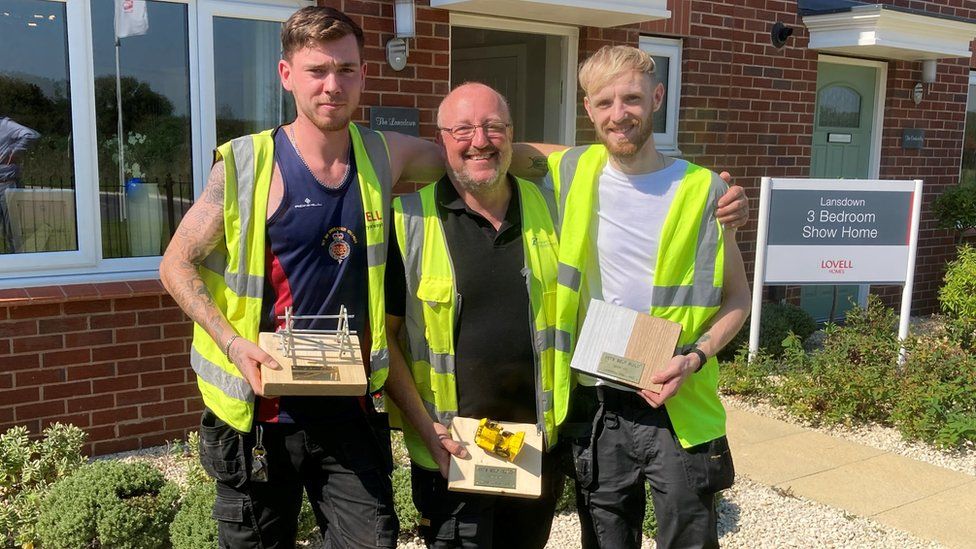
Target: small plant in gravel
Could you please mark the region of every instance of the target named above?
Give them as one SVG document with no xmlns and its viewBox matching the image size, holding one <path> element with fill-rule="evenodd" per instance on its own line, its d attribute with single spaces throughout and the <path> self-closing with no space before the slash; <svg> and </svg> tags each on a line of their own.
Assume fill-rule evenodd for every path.
<svg viewBox="0 0 976 549">
<path fill-rule="evenodd" d="M 87 460 L 82 454 L 82 448 L 87 436 L 82 430 L 74 426 L 55 423 L 44 430 L 41 439 L 31 440 L 27 428 L 15 427 L 0 436 L 0 547 L 13 543 L 22 546 L 32 546 L 38 539 L 36 528 L 41 498 L 50 485 L 71 473 Z"/>
<path fill-rule="evenodd" d="M 109 547 L 121 549 L 149 549 L 167 546 L 169 526 L 177 510 L 179 488 L 164 478 L 161 472 L 147 463 L 135 462 L 99 461 L 82 467 L 75 473 L 55 483 L 41 502 L 37 530 L 43 547 L 54 549 L 71 549 L 87 547 Z"/>
<path fill-rule="evenodd" d="M 419 524 L 420 514 L 414 505 L 412 497 L 410 467 L 396 466 L 393 473 L 392 478 L 395 512 L 400 522 L 401 534 L 415 532 Z"/>
</svg>

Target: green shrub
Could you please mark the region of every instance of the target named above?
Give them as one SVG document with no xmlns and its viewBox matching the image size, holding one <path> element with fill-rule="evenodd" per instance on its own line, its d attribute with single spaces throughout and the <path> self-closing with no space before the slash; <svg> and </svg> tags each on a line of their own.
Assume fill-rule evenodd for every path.
<svg viewBox="0 0 976 549">
<path fill-rule="evenodd" d="M 957 258 L 949 264 L 944 280 L 944 284 L 939 292 L 939 299 L 943 310 L 955 318 L 976 321 L 976 249 L 967 245 L 959 248 Z"/>
<path fill-rule="evenodd" d="M 779 357 L 783 350 L 782 342 L 792 332 L 804 340 L 816 330 L 816 323 L 806 311 L 792 304 L 767 302 L 762 305 L 760 321 L 759 349 L 772 357 Z M 741 349 L 748 348 L 750 324 L 748 320 L 733 339 L 718 355 L 719 359 L 725 361 L 732 360 Z"/>
<path fill-rule="evenodd" d="M 723 363 L 719 369 L 719 385 L 724 393 L 746 396 L 767 396 L 771 389 L 771 381 L 770 376 L 776 372 L 776 361 L 771 357 L 761 350 L 756 355 L 750 363 L 747 348 L 742 348 L 730 362 Z"/>
<path fill-rule="evenodd" d="M 829 327 L 823 347 L 807 355 L 798 336 L 791 336 L 784 342 L 783 369 L 780 383 L 773 388 L 773 401 L 799 417 L 815 423 L 844 424 L 871 422 L 889 423 L 889 414 L 898 391 L 897 360 L 899 346 L 895 329 L 895 313 L 874 296 L 866 309 L 855 308 L 848 312 L 847 323 L 844 327 Z"/>
<path fill-rule="evenodd" d="M 399 519 L 400 523 L 401 532 L 404 533 L 415 531 L 419 524 L 420 515 L 415 507 L 412 499 L 411 478 L 411 472 L 409 467 L 397 466 L 394 470 L 392 477 L 395 512 Z"/>
<path fill-rule="evenodd" d="M 645 511 L 645 515 L 642 526 L 643 535 L 652 538 L 656 537 L 658 526 L 652 498 L 652 490 L 649 484 L 645 483 L 646 500 Z"/>
<path fill-rule="evenodd" d="M 556 507 L 556 513 L 569 512 L 575 512 L 577 508 L 576 504 L 575 487 L 575 481 L 571 478 L 564 478 L 561 494 L 557 500 Z"/>
<path fill-rule="evenodd" d="M 37 531 L 44 547 L 71 549 L 83 547 L 109 547 L 121 549 L 145 549 L 167 546 L 169 525 L 176 513 L 179 496 L 179 488 L 164 478 L 161 472 L 146 463 L 140 462 L 127 463 L 111 461 L 100 461 L 81 467 L 77 472 L 55 483 L 41 502 Z"/>
<path fill-rule="evenodd" d="M 213 481 L 191 487 L 183 497 L 182 503 L 170 526 L 169 533 L 173 549 L 214 549 L 218 548 L 217 523 L 211 516 L 216 496 L 216 485 Z"/>
<path fill-rule="evenodd" d="M 960 232 L 972 228 L 976 228 L 976 186 L 968 185 L 962 185 L 946 189 L 936 198 L 933 209 L 939 228 L 955 230 Z"/>
<path fill-rule="evenodd" d="M 87 435 L 75 426 L 56 423 L 44 429 L 42 439 L 32 441 L 25 427 L 15 427 L 0 436 L 0 547 L 13 543 L 23 546 L 33 545 L 37 540 L 36 525 L 41 497 L 52 483 L 69 474 L 86 461 L 81 451 Z"/>
<path fill-rule="evenodd" d="M 901 377 L 900 389 L 892 413 L 892 421 L 905 438 L 922 440 L 943 447 L 956 447 L 968 441 L 976 441 L 976 371 L 976 356 L 945 338 L 926 336 L 910 339 L 907 345 L 907 361 Z"/>
</svg>

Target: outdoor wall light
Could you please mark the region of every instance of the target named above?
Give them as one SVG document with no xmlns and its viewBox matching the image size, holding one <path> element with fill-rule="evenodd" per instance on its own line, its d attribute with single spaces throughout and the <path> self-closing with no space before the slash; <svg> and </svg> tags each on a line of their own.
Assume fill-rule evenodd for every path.
<svg viewBox="0 0 976 549">
<path fill-rule="evenodd" d="M 937 78 L 937 61 L 934 59 L 925 59 L 922 64 L 922 82 L 928 84 L 936 83 Z"/>
<path fill-rule="evenodd" d="M 397 38 L 414 38 L 416 34 L 415 28 L 416 18 L 416 14 L 415 5 L 413 0 L 395 0 L 394 7 L 395 33 Z"/>
<path fill-rule="evenodd" d="M 406 66 L 408 54 L 407 39 L 416 37 L 416 12 L 414 0 L 394 0 L 394 9 L 395 37 L 387 42 L 387 58 L 389 65 L 398 72 Z"/>
</svg>

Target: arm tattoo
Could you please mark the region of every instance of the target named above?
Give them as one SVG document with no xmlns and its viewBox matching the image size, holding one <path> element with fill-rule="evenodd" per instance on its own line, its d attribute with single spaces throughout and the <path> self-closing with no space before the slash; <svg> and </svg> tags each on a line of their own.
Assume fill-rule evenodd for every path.
<svg viewBox="0 0 976 549">
<path fill-rule="evenodd" d="M 223 344 L 233 331 L 226 319 L 216 305 L 199 272 L 199 267 L 210 253 L 224 240 L 223 219 L 224 179 L 224 162 L 219 162 L 214 165 L 202 195 L 182 219 L 166 255 L 171 257 L 168 289 L 174 299 L 191 319 L 202 326 L 218 344 Z"/>
<path fill-rule="evenodd" d="M 541 175 L 548 173 L 548 164 L 546 156 L 531 156 L 530 159 L 530 169 L 536 171 Z"/>
</svg>

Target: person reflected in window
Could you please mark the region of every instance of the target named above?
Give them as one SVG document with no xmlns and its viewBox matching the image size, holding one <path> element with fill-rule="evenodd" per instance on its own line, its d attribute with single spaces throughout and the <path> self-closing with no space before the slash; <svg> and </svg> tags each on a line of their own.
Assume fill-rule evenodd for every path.
<svg viewBox="0 0 976 549">
<path fill-rule="evenodd" d="M 37 140 L 41 136 L 38 132 L 14 121 L 3 115 L 0 119 L 0 236 L 4 247 L 1 253 L 15 253 L 19 247 L 19 243 L 15 241 L 15 235 L 12 230 L 6 197 L 7 189 L 18 187 L 21 169 L 20 163 L 25 152 L 33 141 Z"/>
</svg>

